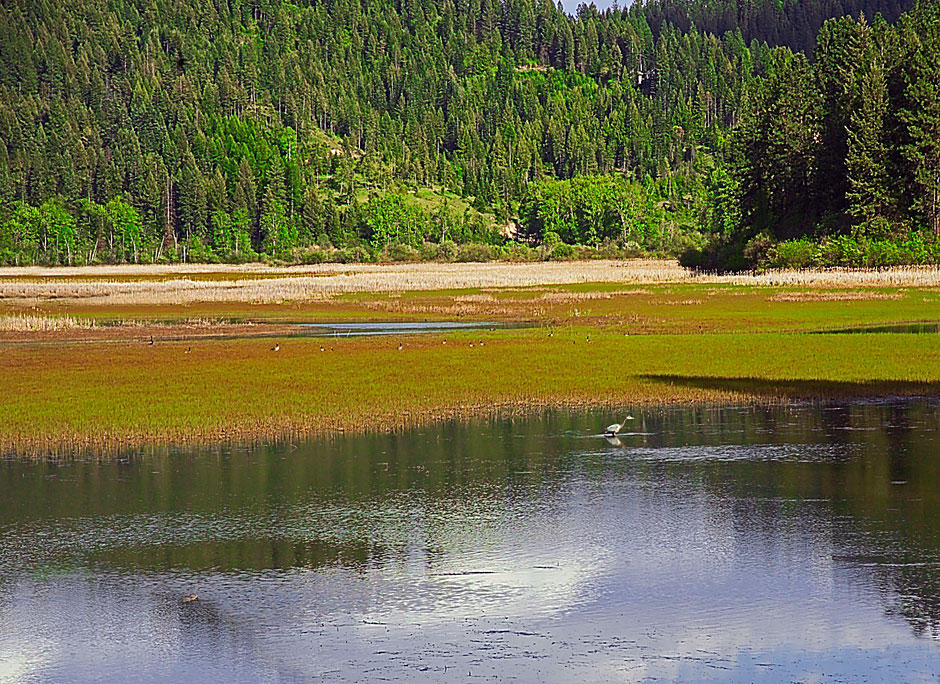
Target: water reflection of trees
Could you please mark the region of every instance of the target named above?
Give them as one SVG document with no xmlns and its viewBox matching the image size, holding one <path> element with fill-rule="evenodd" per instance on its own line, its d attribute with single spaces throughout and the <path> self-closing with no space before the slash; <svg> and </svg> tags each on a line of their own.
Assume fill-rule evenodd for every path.
<svg viewBox="0 0 940 684">
<path fill-rule="evenodd" d="M 782 429 L 779 409 L 766 419 L 762 410 L 751 413 L 739 426 L 743 432 L 762 433 L 762 426 L 774 426 L 775 435 L 849 447 L 852 458 L 830 459 L 817 463 L 776 464 L 770 468 L 758 465 L 742 469 L 734 477 L 759 482 L 771 478 L 778 493 L 784 497 L 821 497 L 829 500 L 834 533 L 833 546 L 840 551 L 833 561 L 866 577 L 880 590 L 886 614 L 906 619 L 917 635 L 940 639 L 940 462 L 936 461 L 939 423 L 936 407 L 929 402 L 897 401 L 826 406 L 805 412 L 795 433 L 790 428 Z"/>
<path fill-rule="evenodd" d="M 873 410 L 882 427 L 878 434 L 884 445 L 875 443 L 866 455 L 866 461 L 878 464 L 882 471 L 882 487 L 887 486 L 883 497 L 852 497 L 855 517 L 879 530 L 886 529 L 896 534 L 896 541 L 879 550 L 884 556 L 884 563 L 872 565 L 872 572 L 887 603 L 886 614 L 902 616 L 910 624 L 917 635 L 940 639 L 940 521 L 937 515 L 940 502 L 936 434 L 938 423 L 935 408 L 903 402 L 894 402 Z"/>
<path fill-rule="evenodd" d="M 833 562 L 857 569 L 881 589 L 888 614 L 905 618 L 917 633 L 937 638 L 940 615 L 940 470 L 936 457 L 938 417 L 930 402 L 901 402 L 718 408 L 704 406 L 637 410 L 621 446 L 610 446 L 596 434 L 610 421 L 607 412 L 550 412 L 529 418 L 459 422 L 393 435 L 376 434 L 241 450 L 225 447 L 189 452 L 155 451 L 120 461 L 47 463 L 4 462 L 0 467 L 0 524 L 76 519 L 109 520 L 145 514 L 172 522 L 184 516 L 221 520 L 233 515 L 266 522 L 236 538 L 163 539 L 157 528 L 152 543 L 121 544 L 94 551 L 93 560 L 107 567 L 230 571 L 338 567 L 361 569 L 404 558 L 418 546 L 429 565 L 445 553 L 440 522 L 453 514 L 487 535 L 492 532 L 485 522 L 521 498 L 537 500 L 548 515 L 564 499 L 566 488 L 574 475 L 600 480 L 612 473 L 640 478 L 666 478 L 690 469 L 716 495 L 737 501 L 721 510 L 772 540 L 781 517 L 806 515 L 798 509 L 747 506 L 747 498 L 757 492 L 794 500 L 827 499 L 831 518 L 839 520 L 832 543 L 841 556 Z M 699 446 L 802 444 L 832 446 L 827 452 L 769 461 L 634 462 L 630 455 L 638 449 Z M 300 510 L 324 510 L 369 511 L 375 517 L 358 523 L 339 514 L 328 520 L 314 516 L 303 530 L 283 521 Z M 382 510 L 392 500 L 399 530 L 384 542 L 349 526 L 382 524 Z"/>
</svg>

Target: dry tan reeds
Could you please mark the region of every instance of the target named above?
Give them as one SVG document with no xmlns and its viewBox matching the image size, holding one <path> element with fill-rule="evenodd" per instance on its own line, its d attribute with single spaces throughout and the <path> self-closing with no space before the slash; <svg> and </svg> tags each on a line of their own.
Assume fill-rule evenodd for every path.
<svg viewBox="0 0 940 684">
<path fill-rule="evenodd" d="M 493 303 L 497 301 L 496 297 L 491 294 L 483 293 L 481 294 L 459 295 L 454 298 L 454 301 L 459 304 L 465 303 L 470 304 Z"/>
<path fill-rule="evenodd" d="M 925 287 L 940 286 L 940 266 L 908 266 L 874 270 L 856 269 L 840 269 L 775 270 L 759 274 L 711 275 L 704 275 L 697 278 L 697 282 L 708 282 L 763 286 L 822 287 L 850 288 L 857 287 Z"/>
<path fill-rule="evenodd" d="M 99 266 L 80 268 L 0 268 L 0 299 L 31 301 L 53 299 L 80 299 L 90 304 L 130 304 L 153 305 L 222 302 L 275 303 L 285 301 L 324 301 L 343 293 L 394 293 L 416 291 L 530 287 L 587 283 L 655 284 L 674 283 L 703 283 L 785 287 L 849 288 L 856 287 L 940 286 L 940 269 L 933 267 L 909 267 L 869 271 L 840 269 L 826 270 L 774 271 L 761 274 L 718 275 L 696 274 L 669 260 L 502 263 L 334 264 L 279 268 L 256 265 Z M 640 290 L 626 290 L 617 292 L 549 293 L 543 295 L 549 300 L 565 301 L 644 293 Z"/>
<path fill-rule="evenodd" d="M 854 301 L 877 300 L 896 300 L 904 297 L 899 293 L 888 293 L 872 291 L 838 291 L 816 290 L 817 291 L 778 292 L 768 297 L 768 301 L 779 302 L 808 302 L 831 301 Z"/>
<path fill-rule="evenodd" d="M 242 271 L 214 266 L 212 273 L 245 274 L 245 279 L 201 279 L 187 276 L 205 272 L 190 268 L 155 266 L 150 270 L 140 267 L 91 267 L 87 269 L 0 269 L 0 299 L 36 300 L 57 299 L 81 299 L 90 304 L 184 304 L 196 302 L 234 302 L 273 303 L 283 301 L 322 301 L 342 293 L 367 292 L 389 292 L 520 287 L 602 282 L 623 283 L 657 283 L 690 280 L 692 276 L 673 261 L 634 260 L 577 262 L 422 264 L 360 265 L 327 264 L 310 267 L 264 271 L 263 267 L 251 266 Z M 119 280 L 149 275 L 160 280 Z M 259 273 L 272 276 L 258 279 Z M 166 275 L 181 275 L 178 279 Z"/>
<path fill-rule="evenodd" d="M 606 299 L 610 299 L 614 297 L 636 295 L 651 295 L 652 291 L 641 289 L 634 289 L 630 290 L 620 290 L 604 292 L 592 291 L 579 292 L 567 291 L 563 291 L 547 292 L 540 295 L 539 299 L 547 302 L 560 303 L 590 300 Z"/>
<path fill-rule="evenodd" d="M 65 315 L 56 315 L 12 314 L 0 316 L 0 331 L 11 332 L 42 332 L 55 331 L 94 327 L 95 323 L 93 320 L 77 318 Z"/>
</svg>

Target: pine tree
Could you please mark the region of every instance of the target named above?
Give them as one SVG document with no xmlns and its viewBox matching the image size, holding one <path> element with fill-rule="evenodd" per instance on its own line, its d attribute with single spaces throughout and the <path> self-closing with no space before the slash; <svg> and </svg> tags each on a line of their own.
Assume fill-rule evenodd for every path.
<svg viewBox="0 0 940 684">
<path fill-rule="evenodd" d="M 861 225 L 863 230 L 877 230 L 876 220 L 885 221 L 889 212 L 889 182 L 887 164 L 887 152 L 885 142 L 885 120 L 888 109 L 888 96 L 883 57 L 874 42 L 871 29 L 861 20 L 857 27 L 862 46 L 862 58 L 856 65 L 854 78 L 848 89 L 848 94 L 854 104 L 846 127 L 847 151 L 845 159 L 848 185 L 846 196 L 849 206 L 849 211 Z"/>
<path fill-rule="evenodd" d="M 908 65 L 906 94 L 909 105 L 901 114 L 906 126 L 909 141 L 902 151 L 912 167 L 917 190 L 914 208 L 919 211 L 925 224 L 936 236 L 940 238 L 940 81 L 937 77 L 937 66 L 940 62 L 940 19 L 926 19 L 925 24 L 915 37 L 915 46 Z"/>
</svg>

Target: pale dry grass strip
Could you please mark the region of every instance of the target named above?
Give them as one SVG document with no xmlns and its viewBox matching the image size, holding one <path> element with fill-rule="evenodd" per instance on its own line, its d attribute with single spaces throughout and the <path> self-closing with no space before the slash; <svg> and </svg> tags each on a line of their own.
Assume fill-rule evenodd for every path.
<svg viewBox="0 0 940 684">
<path fill-rule="evenodd" d="M 437 263 L 348 264 L 332 263 L 292 266 L 270 266 L 263 264 L 213 264 L 103 265 L 76 267 L 0 267 L 0 278 L 96 278 L 103 279 L 138 278 L 142 276 L 192 276 L 204 274 L 270 276 L 337 275 L 391 274 L 392 278 L 415 277 L 458 279 L 466 277 L 500 281 L 498 287 L 513 287 L 501 282 L 505 280 L 517 281 L 515 286 L 530 286 L 532 278 L 560 284 L 571 282 L 662 282 L 691 279 L 693 274 L 671 259 L 630 259 L 626 260 L 601 260 L 562 262 L 497 262 Z M 421 289 L 438 289 L 435 285 Z"/>
<path fill-rule="evenodd" d="M 465 303 L 468 304 L 495 303 L 498 299 L 491 294 L 485 293 L 480 294 L 459 295 L 454 298 L 454 301 L 459 304 Z"/>
<path fill-rule="evenodd" d="M 940 266 L 908 266 L 882 269 L 830 269 L 776 270 L 758 274 L 703 275 L 696 278 L 697 282 L 707 282 L 762 286 L 787 287 L 831 287 L 842 288 L 865 287 L 933 287 L 940 286 Z"/>
<path fill-rule="evenodd" d="M 9 332 L 41 332 L 91 328 L 95 326 L 94 321 L 65 315 L 50 316 L 27 314 L 0 315 L 0 331 Z"/>
<path fill-rule="evenodd" d="M 681 283 L 725 284 L 777 287 L 816 287 L 823 288 L 940 286 L 940 267 L 911 267 L 877 270 L 832 269 L 828 270 L 775 271 L 759 274 L 718 275 L 692 273 L 670 260 L 600 261 L 517 263 L 464 263 L 374 264 L 326 264 L 298 267 L 271 267 L 260 265 L 99 266 L 80 268 L 0 268 L 0 300 L 37 301 L 52 299 L 80 299 L 90 304 L 158 305 L 209 302 L 274 303 L 288 301 L 324 301 L 343 293 L 399 293 L 409 291 L 526 288 L 542 286 L 600 283 L 646 285 Z M 644 294 L 640 289 L 611 293 L 554 293 L 559 301 L 608 297 L 617 294 Z M 197 279 L 198 273 L 245 274 L 245 278 Z M 119 280 L 150 275 L 160 280 Z"/>
<path fill-rule="evenodd" d="M 652 291 L 641 289 L 636 289 L 632 290 L 620 290 L 605 292 L 587 291 L 589 292 L 573 292 L 567 291 L 557 292 L 546 292 L 539 296 L 540 300 L 556 303 L 560 303 L 589 300 L 610 299 L 614 297 L 636 295 L 651 295 Z"/>
<path fill-rule="evenodd" d="M 533 264 L 496 263 L 357 265 L 330 264 L 306 268 L 298 276 L 207 281 L 184 278 L 154 281 L 76 280 L 58 279 L 38 282 L 17 280 L 0 281 L 0 299 L 26 300 L 81 299 L 91 304 L 183 304 L 197 302 L 238 302 L 271 303 L 286 301 L 322 301 L 343 293 L 424 291 L 450 289 L 477 289 L 606 282 L 621 283 L 652 283 L 671 282 L 678 278 L 691 279 L 689 273 L 671 261 L 634 260 L 630 261 L 564 262 L 545 262 Z"/>
<path fill-rule="evenodd" d="M 778 292 L 767 298 L 768 301 L 779 302 L 808 302 L 831 301 L 855 301 L 878 300 L 893 300 L 902 299 L 903 295 L 899 293 L 888 293 L 869 291 L 832 291 L 818 290 L 816 291 L 790 291 Z"/>
</svg>

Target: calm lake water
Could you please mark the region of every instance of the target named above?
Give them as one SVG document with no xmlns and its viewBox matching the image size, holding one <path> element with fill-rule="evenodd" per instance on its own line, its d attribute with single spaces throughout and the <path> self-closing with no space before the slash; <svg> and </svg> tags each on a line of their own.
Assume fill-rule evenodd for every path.
<svg viewBox="0 0 940 684">
<path fill-rule="evenodd" d="M 940 661 L 940 404 L 916 401 L 841 405 L 636 411 L 618 445 L 598 435 L 602 426 L 621 419 L 606 413 L 549 413 L 530 419 L 446 424 L 397 435 L 374 435 L 253 448 L 148 453 L 115 460 L 54 463 L 0 462 L 0 682 L 453 682 L 938 682 Z M 180 601 L 194 591 L 199 601 Z"/>
</svg>

